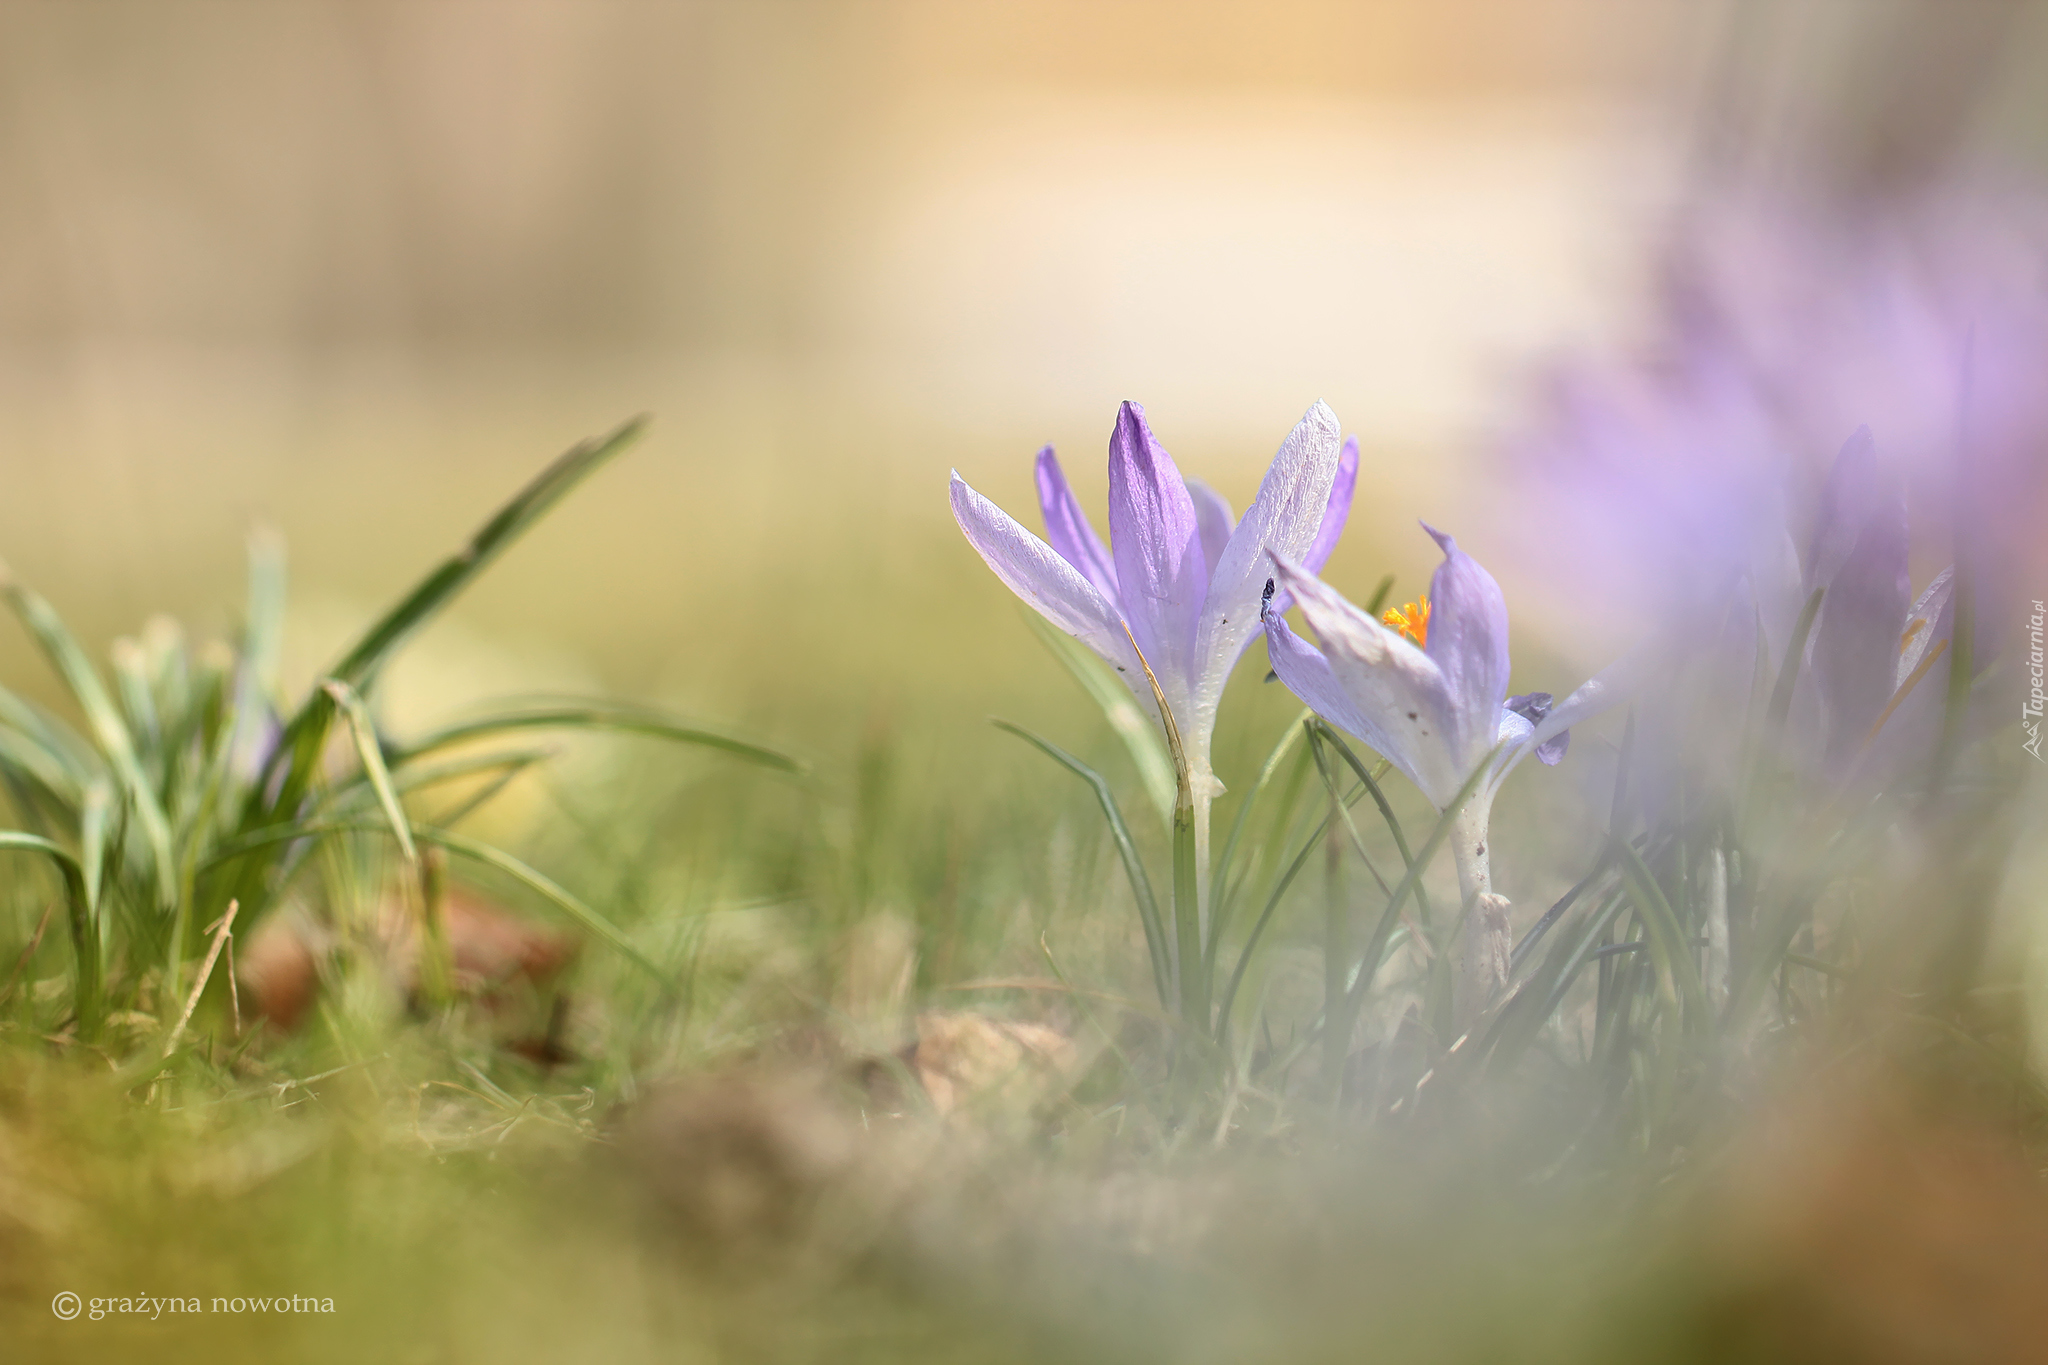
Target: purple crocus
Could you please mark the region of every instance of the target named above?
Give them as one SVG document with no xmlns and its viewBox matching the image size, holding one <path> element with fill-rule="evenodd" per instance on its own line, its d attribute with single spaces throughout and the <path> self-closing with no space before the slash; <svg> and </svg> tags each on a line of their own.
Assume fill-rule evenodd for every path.
<svg viewBox="0 0 2048 1365">
<path fill-rule="evenodd" d="M 951 506 L 965 536 L 1001 580 L 1055 626 L 1082 641 L 1117 669 L 1148 711 L 1155 709 L 1146 665 L 1157 681 L 1179 736 L 1196 811 L 1200 866 L 1206 870 L 1208 806 L 1221 788 L 1211 770 L 1210 753 L 1216 713 L 1225 682 L 1259 626 L 1268 547 L 1319 568 L 1334 548 L 1348 515 L 1356 479 L 1357 444 L 1344 441 L 1335 413 L 1318 401 L 1282 443 L 1241 522 L 1224 499 L 1198 482 L 1185 479 L 1149 427 L 1142 406 L 1126 401 L 1120 408 L 1109 446 L 1109 543 L 1106 548 L 1069 487 L 1051 447 L 1037 456 L 1037 485 L 1047 533 L 1042 541 L 953 473 Z"/>
<path fill-rule="evenodd" d="M 1783 530 L 1786 506 L 1808 512 L 1844 433 L 1869 422 L 1917 510 L 1916 543 L 1924 555 L 1955 525 L 1969 528 L 1952 554 L 1972 561 L 1979 660 L 1996 644 L 1987 636 L 2018 617 L 2023 584 L 2040 579 L 2048 484 L 2036 473 L 2048 431 L 2048 292 L 2040 287 L 2048 257 L 2048 201 L 1970 184 L 1941 184 L 1921 193 L 1830 208 L 1741 196 L 1703 196 L 1679 219 L 1662 251 L 1645 332 L 1626 350 L 1562 355 L 1546 363 L 1535 409 L 1503 435 L 1498 451 L 1513 548 L 1560 596 L 1661 621 L 1698 606 L 1697 585 L 1718 578 L 1762 536 Z"/>
<path fill-rule="evenodd" d="M 1363 740 L 1405 774 L 1439 810 L 1449 807 L 1472 774 L 1488 764 L 1485 776 L 1455 816 L 1452 843 L 1462 894 L 1473 907 L 1457 992 L 1460 1017 L 1468 1019 L 1505 980 L 1508 940 L 1507 902 L 1492 893 L 1486 835 L 1494 796 L 1509 772 L 1531 752 L 1552 765 L 1562 757 L 1570 727 L 1613 704 L 1628 688 L 1633 665 L 1617 665 L 1579 687 L 1561 704 L 1542 692 L 1509 698 L 1508 618 L 1502 593 L 1492 575 L 1445 534 L 1424 524 L 1446 556 L 1432 578 L 1424 639 L 1390 628 L 1344 598 L 1283 552 L 1272 553 L 1274 589 L 1292 592 L 1323 647 L 1319 650 L 1295 635 L 1277 610 L 1264 616 L 1270 660 L 1282 683 L 1323 718 Z"/>
<path fill-rule="evenodd" d="M 1911 596 L 1905 479 L 1896 462 L 1881 456 L 1868 428 L 1861 428 L 1842 447 L 1824 486 L 1819 516 L 1803 564 L 1801 593 L 1824 590 L 1809 646 L 1810 673 L 1822 724 L 1822 768 L 1837 780 L 1863 766 L 1867 751 L 1880 743 L 1889 756 L 1912 744 L 1932 744 L 1940 687 L 1918 688 L 1953 636 L 1953 571 L 1942 571 L 1916 600 Z"/>
</svg>

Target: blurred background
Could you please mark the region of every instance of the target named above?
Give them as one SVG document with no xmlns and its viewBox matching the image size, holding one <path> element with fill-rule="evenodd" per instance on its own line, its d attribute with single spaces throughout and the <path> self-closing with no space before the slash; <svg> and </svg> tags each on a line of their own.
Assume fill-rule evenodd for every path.
<svg viewBox="0 0 2048 1365">
<path fill-rule="evenodd" d="M 907 697 L 954 699 L 976 718 L 1066 684 L 951 527 L 941 492 L 949 466 L 1022 514 L 1032 451 L 1051 440 L 1099 514 L 1102 451 L 1117 400 L 1141 399 L 1176 457 L 1243 506 L 1275 445 L 1312 399 L 1326 398 L 1365 445 L 1362 499 L 1332 577 L 1361 594 L 1387 570 L 1412 594 L 1433 560 L 1413 516 L 1481 529 L 1513 518 L 1482 451 L 1528 404 L 1533 360 L 1559 347 L 1624 347 L 1643 321 L 1656 237 L 1706 184 L 1766 185 L 1837 203 L 1877 202 L 1969 168 L 2021 175 L 2047 156 L 2041 7 L 2018 0 L 1270 0 L 1266 3 L 1022 0 L 478 0 L 474 3 L 104 0 L 58 5 L 5 0 L 0 23 L 0 553 L 98 642 L 167 610 L 204 632 L 233 628 L 246 527 L 274 524 L 291 545 L 298 678 L 558 449 L 644 409 L 658 418 L 649 441 L 566 507 L 431 634 L 389 685 L 397 722 L 466 697 L 544 685 L 600 687 L 825 735 Z M 1504 559 L 1510 595 L 1595 663 L 1619 636 Z M 0 622 L 7 683 L 53 696 L 13 621 Z"/>
</svg>

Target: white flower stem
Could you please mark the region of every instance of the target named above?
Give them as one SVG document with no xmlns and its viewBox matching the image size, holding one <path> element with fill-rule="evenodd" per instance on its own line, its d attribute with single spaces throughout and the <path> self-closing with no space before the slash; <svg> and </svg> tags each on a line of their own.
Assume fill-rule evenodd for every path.
<svg viewBox="0 0 2048 1365">
<path fill-rule="evenodd" d="M 1508 901 L 1492 891 L 1489 848 L 1490 793 L 1476 793 L 1454 820 L 1451 839 L 1465 918 L 1453 994 L 1455 1024 L 1460 1032 L 1470 1028 L 1498 990 L 1505 986 L 1511 943 Z"/>
</svg>

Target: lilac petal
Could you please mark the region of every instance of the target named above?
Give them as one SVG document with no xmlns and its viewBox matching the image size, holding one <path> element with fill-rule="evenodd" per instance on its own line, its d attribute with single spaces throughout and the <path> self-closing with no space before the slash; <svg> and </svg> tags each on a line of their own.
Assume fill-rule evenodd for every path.
<svg viewBox="0 0 2048 1365">
<path fill-rule="evenodd" d="M 1938 574 L 1911 607 L 1906 620 L 1906 628 L 1912 630 L 1911 636 L 1903 640 L 1893 679 L 1894 691 L 1906 681 L 1938 641 L 1950 638 L 1953 633 L 1953 566 Z M 1924 623 L 1914 629 L 1914 622 Z"/>
<path fill-rule="evenodd" d="M 1476 754 L 1453 750 L 1449 716 L 1456 703 L 1446 692 L 1446 681 L 1436 662 L 1285 557 L 1273 556 L 1278 585 L 1290 591 L 1319 638 L 1333 678 L 1351 703 L 1351 715 L 1371 728 L 1354 732 L 1403 769 L 1430 800 L 1441 808 L 1454 796 L 1465 778 L 1492 747 L 1497 721 L 1490 723 Z"/>
<path fill-rule="evenodd" d="M 1320 573 L 1334 550 L 1346 525 L 1355 490 L 1359 461 L 1358 441 L 1355 436 L 1346 440 L 1342 446 L 1329 497 L 1314 540 L 1302 560 L 1303 566 L 1313 573 Z"/>
<path fill-rule="evenodd" d="M 1049 544 L 1111 603 L 1119 601 L 1114 562 L 1069 486 L 1051 445 L 1041 449 L 1036 460 L 1036 482 Z"/>
<path fill-rule="evenodd" d="M 1820 508 L 1805 564 L 1803 599 L 1817 586 L 1828 586 L 1854 550 L 1864 528 L 1878 512 L 1881 500 L 1886 496 L 1884 471 L 1868 426 L 1856 429 L 1838 453 L 1822 491 Z"/>
<path fill-rule="evenodd" d="M 1341 450 L 1329 500 L 1326 506 L 1314 540 L 1301 562 L 1312 573 L 1320 573 L 1334 549 L 1346 524 L 1355 489 L 1358 464 L 1358 446 L 1356 437 L 1346 439 Z M 1285 613 L 1292 605 L 1292 597 L 1282 592 L 1271 608 L 1275 613 Z"/>
<path fill-rule="evenodd" d="M 1491 574 L 1457 547 L 1454 540 L 1424 523 L 1424 527 L 1447 556 L 1433 575 L 1430 592 L 1431 611 L 1425 650 L 1442 672 L 1446 689 L 1453 702 L 1450 742 L 1454 751 L 1465 758 L 1467 769 L 1495 743 L 1498 716 L 1506 697 L 1509 673 L 1508 622 L 1503 595 Z"/>
<path fill-rule="evenodd" d="M 1952 567 L 1937 576 L 1911 607 L 1907 623 L 1926 621 L 1907 639 L 1898 659 L 1892 694 L 1899 701 L 1871 742 L 1873 752 L 1860 768 L 1863 775 L 1882 782 L 1902 764 L 1932 751 L 1946 705 L 1944 661 L 1938 658 L 1904 698 L 1898 698 L 1898 692 L 1936 649 L 1953 638 L 1955 605 Z"/>
<path fill-rule="evenodd" d="M 1635 650 L 1582 684 L 1561 702 L 1553 704 L 1546 715 L 1536 723 L 1530 741 L 1539 748 L 1576 726 L 1641 692 L 1657 654 L 1646 645 Z"/>
<path fill-rule="evenodd" d="M 1276 675 L 1295 697 L 1325 720 L 1356 737 L 1398 767 L 1419 789 L 1423 782 L 1412 767 L 1405 749 L 1369 714 L 1356 705 L 1337 680 L 1325 655 L 1298 637 L 1278 613 L 1270 613 L 1264 618 L 1269 660 Z"/>
<path fill-rule="evenodd" d="M 1837 514 L 1852 502 L 1863 518 L 1858 526 L 1830 525 L 1823 570 L 1833 563 L 1833 572 L 1819 581 L 1826 589 L 1812 641 L 1812 671 L 1822 703 L 1827 735 L 1825 758 L 1830 767 L 1845 764 L 1883 711 L 1893 691 L 1901 635 L 1911 602 L 1904 479 L 1894 463 L 1878 461 L 1866 432 L 1858 432 L 1860 452 L 1852 462 L 1847 450 L 1835 471 L 1855 470 L 1869 483 L 1852 495 L 1841 490 L 1833 509 Z M 1834 563 L 1832 557 L 1852 530 L 1855 535 L 1846 555 Z"/>
<path fill-rule="evenodd" d="M 1136 691 L 1144 686 L 1141 669 L 1116 609 L 1064 558 L 963 481 L 955 471 L 949 492 L 954 515 L 964 535 L 1005 585 L 1057 627 L 1084 642 L 1114 665 Z"/>
<path fill-rule="evenodd" d="M 1547 692 L 1536 692 L 1507 698 L 1504 709 L 1525 719 L 1533 730 L 1534 726 L 1541 723 L 1553 709 L 1554 697 Z M 1569 729 L 1562 731 L 1535 749 L 1535 757 L 1547 766 L 1555 766 L 1565 755 L 1569 742 Z"/>
<path fill-rule="evenodd" d="M 1112 552 L 1123 609 L 1137 642 L 1176 709 L 1185 703 L 1195 669 L 1195 639 L 1209 580 L 1193 501 L 1173 459 L 1154 438 L 1138 403 L 1123 403 L 1109 447 L 1109 518 Z"/>
<path fill-rule="evenodd" d="M 1197 654 L 1205 668 L 1195 700 L 1198 725 L 1210 727 L 1228 674 L 1260 624 L 1261 593 L 1272 573 L 1267 556 L 1268 549 L 1294 562 L 1307 552 L 1330 502 L 1342 438 L 1341 425 L 1327 405 L 1317 401 L 1283 441 L 1263 479 L 1257 495 L 1236 528 L 1215 567 L 1203 613 Z"/>
<path fill-rule="evenodd" d="M 1508 707 L 1503 707 L 1499 717 L 1495 738 L 1497 753 L 1488 785 L 1496 788 L 1516 763 L 1529 752 L 1529 743 L 1534 727 L 1527 717 Z"/>
<path fill-rule="evenodd" d="M 1187 488 L 1194 505 L 1206 565 L 1213 572 L 1234 528 L 1236 519 L 1228 501 L 1204 483 L 1195 479 L 1186 479 Z"/>
</svg>

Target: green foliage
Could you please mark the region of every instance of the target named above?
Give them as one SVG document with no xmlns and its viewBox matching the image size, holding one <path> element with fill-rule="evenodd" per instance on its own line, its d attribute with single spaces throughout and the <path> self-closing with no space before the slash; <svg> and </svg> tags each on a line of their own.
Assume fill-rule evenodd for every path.
<svg viewBox="0 0 2048 1365">
<path fill-rule="evenodd" d="M 57 869 L 72 940 L 72 1020 L 81 1041 L 98 1037 L 112 995 L 134 1002 L 153 976 L 155 1004 L 167 1027 L 186 995 L 191 967 L 207 952 L 209 931 L 234 903 L 244 933 L 272 910 L 323 843 L 340 836 L 382 832 L 396 841 L 405 877 L 420 878 L 422 843 L 492 867 L 538 893 L 590 934 L 657 978 L 665 975 L 618 928 L 580 899 L 510 854 L 447 828 L 418 825 L 407 812 L 405 799 L 457 779 L 497 772 L 503 780 L 541 760 L 538 751 L 504 749 L 429 762 L 453 750 L 542 729 L 616 730 L 701 747 L 787 774 L 802 771 L 787 755 L 647 708 L 600 701 L 557 701 L 473 719 L 399 746 L 379 735 L 367 696 L 394 653 L 577 484 L 636 440 L 645 424 L 637 420 L 560 457 L 361 635 L 303 698 L 287 707 L 278 693 L 277 669 L 284 610 L 284 555 L 276 537 L 260 533 L 250 540 L 247 612 L 238 646 L 191 648 L 175 627 L 153 626 L 140 642 L 118 641 L 112 653 L 112 690 L 49 602 L 8 574 L 0 589 L 63 681 L 85 721 L 84 729 L 0 688 L 0 779 L 25 830 L 0 833 L 0 852 L 40 856 Z M 443 819 L 452 825 L 499 788 L 494 786 Z M 349 763 L 330 744 L 338 723 L 347 732 Z"/>
</svg>

